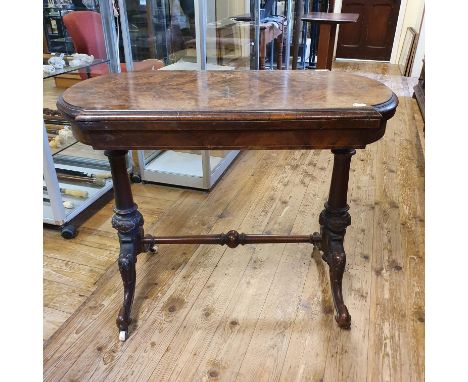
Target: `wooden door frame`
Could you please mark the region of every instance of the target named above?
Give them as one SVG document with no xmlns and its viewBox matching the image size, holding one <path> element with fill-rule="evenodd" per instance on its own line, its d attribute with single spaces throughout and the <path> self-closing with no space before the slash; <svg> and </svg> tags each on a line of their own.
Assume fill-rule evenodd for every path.
<svg viewBox="0 0 468 382">
<path fill-rule="evenodd" d="M 401 36 L 404 19 L 408 0 L 401 0 L 400 5 L 399 13 L 397 21 L 394 39 L 392 46 L 390 61 L 391 64 L 396 64 L 398 57 L 397 58 L 398 53 L 399 41 Z M 335 0 L 335 4 L 334 13 L 340 13 L 342 8 L 342 0 Z M 336 58 L 337 43 L 338 37 L 335 42 L 334 54 L 334 58 Z M 339 27 L 338 25 L 337 37 L 339 33 Z"/>
</svg>

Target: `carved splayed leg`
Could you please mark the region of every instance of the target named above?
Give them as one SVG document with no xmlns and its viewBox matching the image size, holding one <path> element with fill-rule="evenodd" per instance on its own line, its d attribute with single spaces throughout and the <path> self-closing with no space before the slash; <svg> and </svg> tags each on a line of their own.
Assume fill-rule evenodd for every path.
<svg viewBox="0 0 468 382">
<path fill-rule="evenodd" d="M 334 304 L 336 313 L 335 317 L 336 321 L 341 328 L 349 329 L 351 324 L 351 317 L 345 304 L 344 303 L 342 289 L 342 281 L 346 263 L 346 256 L 344 248 L 344 240 L 346 229 L 351 223 L 351 217 L 348 212 L 349 208 L 347 204 L 347 193 L 351 158 L 355 153 L 355 149 L 332 149 L 334 156 L 334 164 L 329 196 L 328 201 L 325 205 L 325 208 L 320 215 L 319 221 L 321 228 L 321 239 L 320 248 L 323 252 L 322 258 L 329 266 L 330 281 Z"/>
<path fill-rule="evenodd" d="M 340 328 L 349 329 L 351 324 L 351 317 L 345 304 L 344 303 L 342 291 L 342 280 L 346 263 L 346 256 L 343 243 L 347 225 L 351 225 L 351 218 L 348 212 L 348 207 L 336 210 L 329 207 L 328 202 L 320 216 L 321 233 L 322 237 L 321 249 L 323 253 L 322 259 L 329 265 L 330 282 L 336 314 L 335 319 Z"/>
<path fill-rule="evenodd" d="M 115 214 L 112 220 L 112 226 L 117 229 L 120 243 L 120 252 L 118 262 L 119 269 L 123 283 L 124 291 L 124 295 L 123 304 L 118 315 L 116 322 L 119 329 L 119 338 L 124 341 L 128 336 L 128 328 L 131 321 L 130 314 L 134 296 L 136 279 L 136 271 L 135 267 L 137 260 L 137 256 L 142 250 L 141 240 L 143 237 L 143 225 L 144 221 L 142 216 L 138 210 L 135 203 L 133 210 L 127 211 L 114 210 Z"/>
<path fill-rule="evenodd" d="M 124 289 L 124 295 L 123 304 L 116 321 L 119 331 L 119 339 L 125 341 L 128 336 L 128 328 L 131 320 L 130 316 L 134 296 L 136 279 L 136 271 L 135 266 L 137 259 L 137 255 L 146 249 L 142 242 L 144 235 L 143 225 L 144 221 L 142 216 L 133 200 L 129 179 L 126 167 L 126 157 L 127 151 L 121 150 L 105 151 L 105 154 L 109 159 L 114 187 L 115 206 L 114 211 L 115 213 L 112 219 L 112 226 L 117 230 L 120 244 L 120 252 L 118 262 Z"/>
</svg>

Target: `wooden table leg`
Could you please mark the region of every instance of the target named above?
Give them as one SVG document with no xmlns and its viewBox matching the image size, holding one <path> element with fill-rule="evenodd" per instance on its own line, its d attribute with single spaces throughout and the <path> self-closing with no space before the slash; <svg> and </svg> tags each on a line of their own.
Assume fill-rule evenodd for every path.
<svg viewBox="0 0 468 382">
<path fill-rule="evenodd" d="M 317 69 L 326 69 L 331 70 L 332 68 L 333 53 L 336 33 L 336 24 L 320 24 L 317 60 Z"/>
<path fill-rule="evenodd" d="M 329 195 L 328 201 L 325 205 L 325 208 L 320 215 L 319 221 L 321 228 L 321 235 L 322 241 L 319 248 L 324 252 L 322 258 L 329 266 L 330 281 L 336 314 L 335 318 L 338 324 L 342 328 L 349 329 L 351 324 L 351 317 L 343 300 L 342 289 L 342 280 L 346 262 L 346 256 L 343 244 L 347 226 L 351 225 L 351 217 L 348 212 L 347 195 L 349 173 L 351 158 L 355 153 L 355 149 L 332 149 L 334 156 L 334 163 Z"/>
<path fill-rule="evenodd" d="M 128 174 L 126 168 L 126 157 L 127 151 L 121 150 L 105 151 L 105 153 L 110 163 L 112 175 L 115 201 L 114 214 L 112 221 L 112 226 L 117 230 L 120 243 L 120 252 L 118 262 L 124 289 L 124 295 L 123 304 L 118 315 L 116 322 L 120 332 L 119 339 L 125 341 L 128 336 L 128 328 L 131 321 L 130 317 L 132 304 L 135 290 L 136 274 L 135 265 L 137 260 L 137 256 L 142 250 L 142 239 L 144 235 L 143 227 L 144 221 L 142 216 L 133 200 Z"/>
<path fill-rule="evenodd" d="M 277 68 L 278 70 L 282 70 L 282 62 L 283 42 L 283 34 L 281 34 L 276 37 L 275 41 L 277 53 Z"/>
</svg>

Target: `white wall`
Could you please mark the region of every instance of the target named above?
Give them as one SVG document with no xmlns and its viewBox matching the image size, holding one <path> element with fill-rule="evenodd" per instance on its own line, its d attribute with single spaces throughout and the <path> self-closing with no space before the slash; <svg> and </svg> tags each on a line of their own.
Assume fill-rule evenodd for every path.
<svg viewBox="0 0 468 382">
<path fill-rule="evenodd" d="M 394 40 L 390 59 L 390 63 L 395 64 L 399 61 L 397 61 L 398 53 L 398 49 L 400 45 L 400 39 L 403 38 L 404 40 L 404 35 L 402 38 L 402 30 L 405 19 L 405 16 L 408 2 L 415 1 L 413 0 L 401 0 L 400 5 L 400 9 L 397 21 L 397 25 L 396 27 Z"/>
<path fill-rule="evenodd" d="M 394 63 L 397 63 L 400 56 L 407 28 L 412 26 L 418 34 L 420 32 L 421 22 L 423 17 L 425 1 L 423 0 L 407 0 L 405 12 L 403 21 L 399 35 L 398 44 L 395 57 Z"/>
<path fill-rule="evenodd" d="M 335 3 L 334 9 L 334 13 L 341 13 L 342 4 L 342 0 L 336 0 Z M 339 34 L 340 25 L 337 25 L 337 27 L 335 43 L 333 57 L 336 58 L 337 43 Z"/>
<path fill-rule="evenodd" d="M 421 29 L 419 33 L 419 38 L 412 69 L 411 72 L 411 77 L 419 77 L 420 74 L 422 69 L 423 64 L 423 60 L 425 53 L 425 18 L 423 14 L 423 17 L 421 25 Z"/>
</svg>

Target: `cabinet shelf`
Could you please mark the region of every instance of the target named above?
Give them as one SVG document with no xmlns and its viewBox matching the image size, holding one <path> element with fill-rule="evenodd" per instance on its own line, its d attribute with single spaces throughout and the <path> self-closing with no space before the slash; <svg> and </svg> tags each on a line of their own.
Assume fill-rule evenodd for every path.
<svg viewBox="0 0 468 382">
<path fill-rule="evenodd" d="M 100 59 L 96 59 L 92 62 L 93 63 L 76 66 L 71 66 L 67 64 L 63 69 L 56 69 L 54 72 L 50 73 L 43 73 L 43 79 L 45 79 L 55 77 L 63 74 L 77 72 L 80 70 L 88 69 L 89 68 L 97 65 L 106 64 L 110 61 L 108 60 Z"/>
<path fill-rule="evenodd" d="M 61 188 L 84 191 L 88 192 L 88 197 L 84 199 L 77 198 L 61 194 L 61 202 L 70 202 L 73 204 L 73 208 L 64 208 L 65 216 L 65 220 L 57 220 L 54 216 L 52 207 L 50 202 L 43 202 L 43 219 L 44 223 L 58 225 L 62 225 L 66 222 L 71 220 L 106 193 L 112 189 L 112 182 L 109 178 L 103 187 L 96 188 L 91 186 L 81 185 L 74 183 L 59 182 L 59 187 Z M 43 196 L 51 199 L 47 191 L 43 191 Z"/>
</svg>

